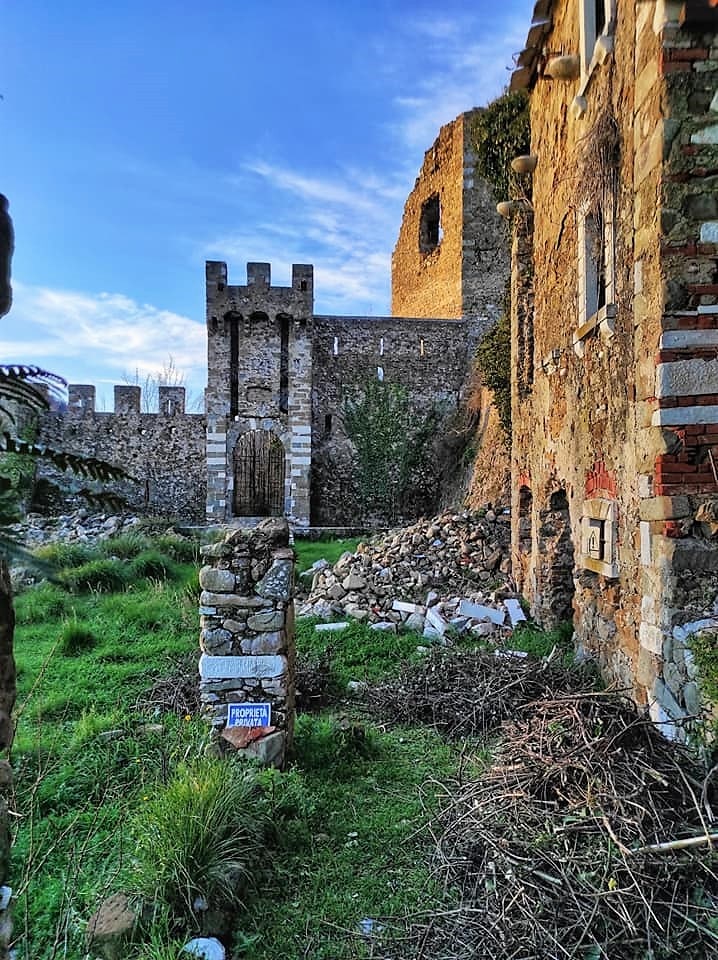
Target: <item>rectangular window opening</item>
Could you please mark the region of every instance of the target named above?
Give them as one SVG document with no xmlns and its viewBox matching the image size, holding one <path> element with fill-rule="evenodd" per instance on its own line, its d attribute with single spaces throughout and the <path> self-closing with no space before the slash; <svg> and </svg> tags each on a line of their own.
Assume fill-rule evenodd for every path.
<svg viewBox="0 0 718 960">
<path fill-rule="evenodd" d="M 420 221 L 419 238 L 419 248 L 421 252 L 431 252 L 439 246 L 442 237 L 441 222 L 440 200 L 438 194 L 434 194 L 422 205 Z"/>
</svg>

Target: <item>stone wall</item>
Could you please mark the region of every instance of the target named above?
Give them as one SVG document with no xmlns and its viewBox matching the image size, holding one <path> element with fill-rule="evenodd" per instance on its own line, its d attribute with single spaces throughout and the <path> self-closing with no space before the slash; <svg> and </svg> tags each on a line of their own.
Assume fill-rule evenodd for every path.
<svg viewBox="0 0 718 960">
<path fill-rule="evenodd" d="M 392 312 L 393 316 L 450 317 L 479 316 L 495 320 L 500 312 L 508 271 L 508 250 L 505 227 L 496 211 L 490 188 L 475 175 L 475 159 L 470 142 L 471 120 L 476 111 L 469 111 L 443 127 L 427 154 L 413 189 L 406 202 L 398 239 L 392 257 Z M 427 220 L 438 211 L 439 222 L 434 234 L 427 236 Z"/>
<path fill-rule="evenodd" d="M 522 83 L 530 75 L 532 150 L 538 160 L 533 179 L 533 215 L 515 219 L 512 310 L 514 443 L 512 453 L 515 575 L 536 613 L 549 622 L 574 591 L 575 626 L 580 645 L 597 657 L 606 675 L 631 688 L 668 732 L 696 706 L 682 643 L 674 643 L 676 627 L 697 617 L 693 592 L 690 604 L 682 571 L 694 569 L 702 580 L 703 613 L 713 611 L 718 591 L 718 551 L 715 543 L 696 538 L 695 513 L 718 495 L 711 455 L 718 438 L 718 382 L 710 359 L 712 331 L 718 323 L 718 181 L 716 73 L 718 57 L 715 34 L 698 33 L 677 21 L 684 4 L 618 1 L 614 18 L 587 58 L 578 56 L 587 43 L 574 3 L 559 0 L 546 6 L 553 19 L 520 57 Z M 550 501 L 565 495 L 574 560 L 573 579 L 557 597 L 554 588 L 562 563 L 549 560 L 557 529 Z M 552 80 L 544 75 L 543 49 L 579 57 L 576 76 Z"/>
<path fill-rule="evenodd" d="M 343 424 L 343 412 L 346 399 L 358 397 L 371 380 L 405 387 L 418 420 L 434 408 L 442 411 L 441 422 L 446 424 L 464 401 L 464 393 L 471 362 L 483 325 L 479 322 L 378 317 L 370 318 L 316 316 L 313 325 L 312 452 L 312 523 L 319 525 L 343 525 L 355 523 L 360 512 L 357 496 L 357 474 L 353 451 Z M 410 518 L 433 512 L 436 502 L 417 492 L 417 499 L 411 503 Z M 443 466 L 439 460 L 433 459 L 426 464 L 435 482 Z M 390 518 L 377 516 L 376 521 L 385 525 Z M 443 429 L 440 425 L 435 432 L 439 436 Z"/>
<path fill-rule="evenodd" d="M 293 739 L 295 653 L 293 593 L 294 571 L 294 552 L 289 546 L 289 529 L 285 519 L 264 520 L 252 531 L 240 530 L 229 531 L 223 541 L 202 547 L 203 566 L 199 576 L 202 591 L 200 599 L 200 689 L 203 712 L 211 726 L 212 740 L 221 752 L 237 750 L 281 768 Z"/>
<path fill-rule="evenodd" d="M 155 515 L 197 520 L 203 518 L 206 486 L 204 459 L 206 423 L 204 415 L 184 413 L 184 387 L 159 387 L 159 413 L 141 413 L 141 388 L 133 386 L 115 386 L 114 413 L 95 411 L 95 387 L 88 385 L 70 385 L 68 409 L 64 413 L 48 412 L 41 417 L 38 442 L 85 457 L 92 457 L 123 468 L 133 478 L 128 482 L 105 484 L 104 489 L 119 493 L 126 501 L 130 510 Z M 78 478 L 70 478 L 41 459 L 38 463 L 38 477 L 70 492 L 87 483 Z"/>
</svg>

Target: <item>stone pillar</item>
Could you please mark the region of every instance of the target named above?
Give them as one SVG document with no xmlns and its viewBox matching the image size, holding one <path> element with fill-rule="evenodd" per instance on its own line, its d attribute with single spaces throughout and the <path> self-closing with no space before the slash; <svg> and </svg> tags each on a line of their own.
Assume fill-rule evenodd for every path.
<svg viewBox="0 0 718 960">
<path fill-rule="evenodd" d="M 204 715 L 211 725 L 213 742 L 222 753 L 236 750 L 270 765 L 282 767 L 293 738 L 295 654 L 293 587 L 295 554 L 289 543 L 289 528 L 286 519 L 263 520 L 255 529 L 232 529 L 222 542 L 202 547 L 203 566 L 200 571 L 200 620 L 201 626 L 200 689 Z"/>
</svg>

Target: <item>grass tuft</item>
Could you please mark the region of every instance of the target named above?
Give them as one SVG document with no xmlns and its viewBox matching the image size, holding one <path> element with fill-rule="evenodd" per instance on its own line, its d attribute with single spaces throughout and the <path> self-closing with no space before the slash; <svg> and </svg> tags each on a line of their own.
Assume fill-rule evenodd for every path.
<svg viewBox="0 0 718 960">
<path fill-rule="evenodd" d="M 121 590 L 126 586 L 128 579 L 126 568 L 122 561 L 115 559 L 97 559 L 81 565 L 75 568 L 66 569 L 61 576 L 61 580 L 68 590 L 74 593 L 86 592 L 92 590 L 100 592 L 109 592 Z"/>
<path fill-rule="evenodd" d="M 137 892 L 160 904 L 165 904 L 174 914 L 191 918 L 196 914 L 195 902 L 202 897 L 213 911 L 242 905 L 250 876 L 262 850 L 264 812 L 262 799 L 254 772 L 236 763 L 206 757 L 180 766 L 167 786 L 159 785 L 148 796 L 134 822 L 136 869 L 134 879 Z"/>
<path fill-rule="evenodd" d="M 71 620 L 63 626 L 59 639 L 59 652 L 65 656 L 76 656 L 93 648 L 97 642 L 97 638 L 87 623 Z"/>
<path fill-rule="evenodd" d="M 177 565 L 170 557 L 158 550 L 146 550 L 130 562 L 130 576 L 133 581 L 141 579 L 148 579 L 161 580 L 176 579 L 178 575 Z"/>
</svg>

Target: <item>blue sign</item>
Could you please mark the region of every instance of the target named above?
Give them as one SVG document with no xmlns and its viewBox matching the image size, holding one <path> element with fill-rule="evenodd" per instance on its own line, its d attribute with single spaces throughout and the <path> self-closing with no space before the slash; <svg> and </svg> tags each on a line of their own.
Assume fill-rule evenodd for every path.
<svg viewBox="0 0 718 960">
<path fill-rule="evenodd" d="M 271 726 L 271 703 L 255 703 L 247 702 L 245 703 L 229 703 L 226 727 L 245 727 L 254 728 Z"/>
</svg>

